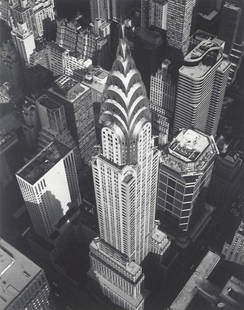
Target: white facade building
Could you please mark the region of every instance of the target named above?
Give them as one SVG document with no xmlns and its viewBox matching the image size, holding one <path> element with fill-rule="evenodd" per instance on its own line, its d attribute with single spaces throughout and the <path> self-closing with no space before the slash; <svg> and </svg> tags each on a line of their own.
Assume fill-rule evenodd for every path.
<svg viewBox="0 0 244 310">
<path fill-rule="evenodd" d="M 56 141 L 50 144 L 37 155 L 21 169 L 17 172 L 16 177 L 32 222 L 33 227 L 37 234 L 43 237 L 48 237 L 56 230 L 56 226 L 72 205 L 69 204 L 77 204 L 80 200 L 80 195 L 74 155 L 73 151 L 64 145 Z"/>
<path fill-rule="evenodd" d="M 35 44 L 34 37 L 31 31 L 28 30 L 26 23 L 22 24 L 18 23 L 17 28 L 13 29 L 11 33 L 12 35 L 13 41 L 17 50 L 18 50 L 21 60 L 26 64 L 30 64 L 30 56 L 34 51 L 36 47 Z"/>
<path fill-rule="evenodd" d="M 200 42 L 185 58 L 185 63 L 179 70 L 179 75 L 177 89 L 174 125 L 174 131 L 175 133 L 182 128 L 196 128 L 210 135 L 216 135 L 218 125 L 222 108 L 223 101 L 231 63 L 223 58 L 223 41 L 216 39 L 210 39 Z"/>
<path fill-rule="evenodd" d="M 90 255 L 91 263 L 90 276 L 96 279 L 100 284 L 104 294 L 109 297 L 111 301 L 125 309 L 143 309 L 144 299 L 141 290 L 141 285 L 144 278 L 140 264 L 152 249 L 162 255 L 168 247 L 170 243 L 165 234 L 158 231 L 155 222 L 155 212 L 159 153 L 155 147 L 151 134 L 151 129 L 149 101 L 146 97 L 146 92 L 140 74 L 136 68 L 126 41 L 121 39 L 118 47 L 117 56 L 108 79 L 100 118 L 102 125 L 101 137 L 102 141 L 101 154 L 94 157 L 92 165 L 100 233 L 100 238 L 95 238 L 90 245 Z"/>
</svg>

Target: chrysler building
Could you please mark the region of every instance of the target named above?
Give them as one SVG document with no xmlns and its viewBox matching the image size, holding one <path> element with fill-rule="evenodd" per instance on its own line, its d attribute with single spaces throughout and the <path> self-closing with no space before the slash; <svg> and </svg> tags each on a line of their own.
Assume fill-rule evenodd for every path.
<svg viewBox="0 0 244 310">
<path fill-rule="evenodd" d="M 90 245 L 90 254 L 91 266 L 89 275 L 99 283 L 104 294 L 114 303 L 125 309 L 140 310 L 144 308 L 143 285 L 144 276 L 140 264 L 150 251 L 162 255 L 171 243 L 165 234 L 158 230 L 158 223 L 155 219 L 155 214 L 159 159 L 159 152 L 154 145 L 154 140 L 151 134 L 151 117 L 149 107 L 149 101 L 146 95 L 146 91 L 139 72 L 136 68 L 127 43 L 125 39 L 121 39 L 117 51 L 117 56 L 107 81 L 100 117 L 102 145 L 99 154 L 92 159 L 93 174 L 99 225 L 100 237 L 95 238 Z"/>
</svg>

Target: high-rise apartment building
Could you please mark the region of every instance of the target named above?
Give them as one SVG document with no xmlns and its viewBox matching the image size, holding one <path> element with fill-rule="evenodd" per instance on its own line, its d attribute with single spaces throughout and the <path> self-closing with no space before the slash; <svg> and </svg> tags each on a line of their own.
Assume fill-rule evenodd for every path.
<svg viewBox="0 0 244 310">
<path fill-rule="evenodd" d="M 230 243 L 230 244 L 226 241 L 222 250 L 222 255 L 224 256 L 225 260 L 236 263 L 242 265 L 244 265 L 244 221 L 242 220 L 238 228 L 235 233 L 233 238 Z"/>
<path fill-rule="evenodd" d="M 6 22 L 7 24 L 9 21 L 9 9 L 10 11 L 9 5 L 9 1 L 7 0 L 3 0 L 1 1 L 0 2 L 0 19 Z"/>
<path fill-rule="evenodd" d="M 54 42 L 50 42 L 47 46 L 47 51 L 48 63 L 50 71 L 52 71 L 52 72 L 55 78 L 56 77 L 62 75 L 64 72 L 64 65 L 63 60 L 65 52 L 65 49 L 60 46 Z"/>
<path fill-rule="evenodd" d="M 179 70 L 179 75 L 177 89 L 176 104 L 174 124 L 174 131 L 175 133 L 182 128 L 196 128 L 210 135 L 216 135 L 218 125 L 220 117 L 222 106 L 230 68 L 230 62 L 223 57 L 223 42 L 217 39 L 209 39 L 198 44 L 185 58 L 184 64 Z"/>
<path fill-rule="evenodd" d="M 96 137 L 93 106 L 91 89 L 87 86 L 83 84 L 78 82 L 70 77 L 64 75 L 56 80 L 53 87 L 49 89 L 49 96 L 53 97 L 57 102 L 60 102 L 64 105 L 68 128 L 76 143 L 79 148 L 81 157 L 84 162 L 88 164 L 95 152 L 94 146 L 96 145 Z"/>
<path fill-rule="evenodd" d="M 167 34 L 168 42 L 169 46 L 170 46 L 182 51 L 183 54 L 185 55 L 188 51 L 190 40 L 191 27 L 193 10 L 195 5 L 196 0 L 168 0 L 167 21 Z"/>
<path fill-rule="evenodd" d="M 30 64 L 30 56 L 36 48 L 33 34 L 32 33 L 28 28 L 26 23 L 21 24 L 19 23 L 18 22 L 17 27 L 18 28 L 13 29 L 11 33 L 12 35 L 13 41 L 17 50 L 18 50 L 21 60 L 26 64 Z"/>
<path fill-rule="evenodd" d="M 97 18 L 99 19 L 103 19 L 107 21 L 111 19 L 111 5 L 110 0 L 90 0 L 90 5 L 91 19 L 93 23 L 94 23 Z"/>
<path fill-rule="evenodd" d="M 10 9 L 12 20 L 11 19 L 12 28 L 16 28 L 19 23 L 22 24 L 26 23 L 28 31 L 32 32 L 34 35 L 35 31 L 33 21 L 33 16 L 32 11 L 31 4 L 29 1 L 25 0 L 18 0 L 16 1 L 12 1 L 10 4 Z"/>
<path fill-rule="evenodd" d="M 157 203 L 157 209 L 167 217 L 174 227 L 178 228 L 182 231 L 188 231 L 195 211 L 197 215 L 199 208 L 204 208 L 206 190 L 210 181 L 215 160 L 218 153 L 217 147 L 213 138 L 198 131 L 194 131 L 190 129 L 184 129 L 177 135 L 162 153 L 159 169 L 159 177 Z"/>
<path fill-rule="evenodd" d="M 140 74 L 136 68 L 128 46 L 125 40 L 121 40 L 118 47 L 117 56 L 108 79 L 100 118 L 102 126 L 101 134 L 102 144 L 101 153 L 93 158 L 93 175 L 96 199 L 100 234 L 100 238 L 95 238 L 90 245 L 91 268 L 89 273 L 100 285 L 104 294 L 114 303 L 125 309 L 143 309 L 144 301 L 141 288 L 144 277 L 140 264 L 150 251 L 154 250 L 157 254 L 162 255 L 170 244 L 165 234 L 159 231 L 155 222 L 155 210 L 159 153 L 155 147 L 151 134 L 149 102 Z"/>
<path fill-rule="evenodd" d="M 163 145 L 168 142 L 169 128 L 169 124 L 173 125 L 172 124 L 174 115 L 176 98 L 176 72 L 174 72 L 174 67 L 169 59 L 165 59 L 162 63 L 161 66 L 155 74 L 151 75 L 150 84 L 150 107 L 152 114 L 152 119 L 153 133 L 159 136 L 159 145 Z"/>
<path fill-rule="evenodd" d="M 149 26 L 154 26 L 160 29 L 166 30 L 167 28 L 167 15 L 168 1 L 166 0 L 149 0 Z"/>
<path fill-rule="evenodd" d="M 74 155 L 74 152 L 66 146 L 57 141 L 54 141 L 45 148 L 17 172 L 16 176 L 28 212 L 30 216 L 33 227 L 36 233 L 42 237 L 46 238 L 56 231 L 57 225 L 70 208 L 80 206 L 81 200 L 78 184 L 78 180 Z"/>
<path fill-rule="evenodd" d="M 0 255 L 1 259 L 0 270 L 0 309 L 4 310 L 25 309 L 40 309 L 47 310 L 52 309 L 50 298 L 50 289 L 44 271 L 33 262 L 4 240 L 0 238 Z"/>
</svg>

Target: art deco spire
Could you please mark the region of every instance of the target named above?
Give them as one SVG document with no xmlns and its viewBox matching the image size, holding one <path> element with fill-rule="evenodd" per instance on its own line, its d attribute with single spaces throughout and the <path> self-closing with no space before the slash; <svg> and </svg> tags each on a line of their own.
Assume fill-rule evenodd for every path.
<svg viewBox="0 0 244 310">
<path fill-rule="evenodd" d="M 120 39 L 117 51 L 117 56 L 112 68 L 112 70 L 107 82 L 107 86 L 104 95 L 104 102 L 102 108 L 100 120 L 101 124 L 114 130 L 125 144 L 129 146 L 130 144 L 135 142 L 141 129 L 146 122 L 151 121 L 151 116 L 149 108 L 149 101 L 146 95 L 146 91 L 140 74 L 136 67 L 129 48 L 128 44 L 125 39 Z"/>
</svg>

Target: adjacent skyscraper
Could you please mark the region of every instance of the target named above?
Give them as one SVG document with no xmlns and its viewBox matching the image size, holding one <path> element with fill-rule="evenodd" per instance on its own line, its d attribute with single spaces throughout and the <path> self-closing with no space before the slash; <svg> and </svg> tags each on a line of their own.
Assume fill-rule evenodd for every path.
<svg viewBox="0 0 244 310">
<path fill-rule="evenodd" d="M 45 148 L 21 169 L 17 172 L 16 176 L 34 229 L 36 233 L 45 238 L 50 236 L 56 229 L 56 226 L 69 209 L 75 206 L 79 206 L 81 201 L 74 155 L 73 151 L 64 145 L 56 141 Z"/>
<path fill-rule="evenodd" d="M 95 238 L 90 245 L 90 253 L 91 265 L 90 274 L 100 285 L 104 294 L 110 298 L 114 303 L 125 309 L 143 309 L 144 299 L 141 291 L 141 287 L 144 277 L 140 264 L 151 249 L 162 255 L 169 245 L 167 237 L 157 229 L 155 222 L 155 211 L 159 153 L 155 147 L 151 134 L 151 129 L 149 101 L 146 97 L 146 92 L 140 74 L 136 68 L 126 41 L 121 39 L 118 47 L 117 56 L 108 79 L 105 94 L 105 99 L 102 106 L 101 117 L 102 128 L 101 132 L 102 146 L 101 153 L 93 159 L 93 174 L 99 224 L 100 238 Z"/>
<path fill-rule="evenodd" d="M 18 23 L 17 28 L 13 29 L 11 33 L 12 35 L 13 41 L 17 50 L 18 50 L 21 59 L 25 64 L 29 64 L 30 60 L 30 56 L 36 48 L 33 34 L 32 33 L 28 28 L 26 23 Z"/>
<path fill-rule="evenodd" d="M 150 0 L 149 3 L 149 26 L 154 26 L 160 29 L 166 30 L 167 28 L 167 15 L 168 1 L 166 0 Z"/>
<path fill-rule="evenodd" d="M 111 9 L 110 0 L 90 0 L 90 5 L 91 19 L 93 23 L 97 18 L 99 19 L 110 20 L 111 18 Z"/>
<path fill-rule="evenodd" d="M 50 290 L 44 271 L 29 259 L 9 244 L 0 238 L 0 255 L 1 259 L 0 270 L 0 309 L 6 309 L 10 310 L 17 309 L 39 309 L 48 310 L 52 308 L 50 302 Z"/>
<path fill-rule="evenodd" d="M 168 42 L 169 46 L 170 46 L 182 51 L 184 55 L 188 52 L 189 45 L 190 41 L 190 37 L 192 18 L 193 11 L 195 4 L 196 0 L 168 0 L 167 23 L 167 34 Z"/>
<path fill-rule="evenodd" d="M 50 98 L 53 98 L 64 105 L 65 112 L 67 119 L 68 128 L 74 139 L 76 143 L 79 148 L 81 156 L 85 163 L 89 163 L 94 152 L 94 147 L 96 144 L 96 138 L 94 114 L 91 89 L 87 86 L 78 82 L 70 77 L 64 75 L 59 78 L 55 81 L 54 86 L 50 88 L 48 94 Z"/>
<path fill-rule="evenodd" d="M 221 112 L 222 106 L 230 68 L 230 62 L 223 58 L 223 41 L 216 39 L 209 39 L 198 44 L 185 58 L 185 63 L 179 70 L 179 75 L 177 89 L 176 106 L 174 124 L 174 131 L 175 133 L 182 128 L 196 128 L 210 135 L 216 135 Z"/>
<path fill-rule="evenodd" d="M 218 153 L 217 147 L 213 138 L 206 135 L 198 131 L 189 130 L 182 130 L 162 153 L 159 171 L 159 178 L 157 202 L 157 208 L 168 218 L 168 222 L 182 231 L 188 231 L 190 227 L 192 217 L 198 213 L 199 209 L 205 205 L 205 191 L 210 181 L 215 160 Z"/>
<path fill-rule="evenodd" d="M 162 63 L 161 67 L 155 74 L 151 76 L 150 85 L 150 108 L 152 112 L 152 121 L 153 133 L 159 136 L 159 145 L 161 146 L 168 142 L 169 128 L 170 124 L 172 124 L 174 115 L 175 108 L 176 94 L 176 79 L 177 73 L 176 73 L 173 65 L 169 59 L 165 59 Z"/>
</svg>

